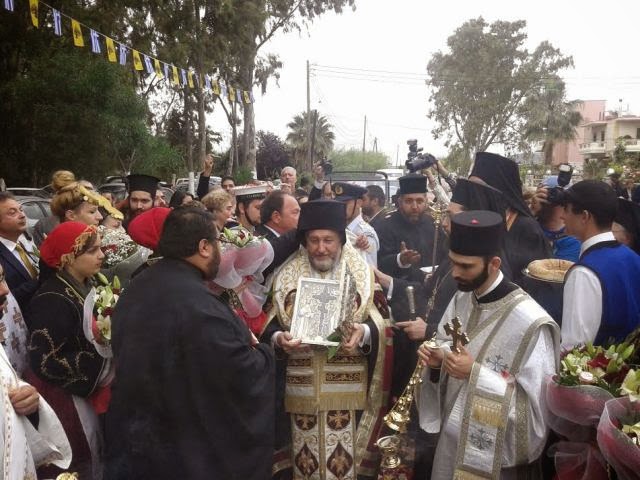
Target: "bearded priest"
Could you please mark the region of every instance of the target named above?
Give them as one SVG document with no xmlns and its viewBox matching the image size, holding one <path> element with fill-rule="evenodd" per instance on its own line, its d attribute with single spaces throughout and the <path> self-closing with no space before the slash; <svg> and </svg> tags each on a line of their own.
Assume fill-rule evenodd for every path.
<svg viewBox="0 0 640 480">
<path fill-rule="evenodd" d="M 272 320 L 262 338 L 269 338 L 278 352 L 288 355 L 284 391 L 284 409 L 291 427 L 290 444 L 280 464 L 273 464 L 276 477 L 281 469 L 292 466 L 294 479 L 323 480 L 349 478 L 373 478 L 380 462 L 375 445 L 387 404 L 391 369 L 385 369 L 385 360 L 390 358 L 391 339 L 387 337 L 387 320 L 383 319 L 374 301 L 374 282 L 371 268 L 355 248 L 346 239 L 346 215 L 344 203 L 328 200 L 318 200 L 302 204 L 298 228 L 301 247 L 274 274 Z M 337 311 L 341 312 L 340 322 L 348 316 L 354 321 L 343 332 L 339 349 L 334 357 L 326 346 L 304 344 L 300 338 L 294 338 L 290 332 L 296 300 L 310 312 L 310 329 L 317 332 L 327 318 L 327 304 L 329 300 L 308 310 L 318 297 L 297 291 L 300 278 L 337 280 L 348 278 L 351 285 L 355 284 L 354 301 Z"/>
<path fill-rule="evenodd" d="M 501 259 L 498 255 L 504 230 L 503 218 L 494 212 L 482 211 L 468 211 L 451 218 L 450 258 L 458 288 L 438 326 L 437 339 L 441 343 L 438 349 L 423 343 L 418 352 L 420 358 L 427 366 L 419 398 L 419 418 L 421 428 L 430 434 L 440 432 L 431 478 L 435 480 L 464 479 L 510 479 L 522 475 L 526 478 L 541 478 L 537 464 L 548 435 L 547 411 L 543 391 L 546 377 L 556 373 L 559 359 L 559 328 L 543 309 L 516 285 L 507 280 L 500 270 Z"/>
</svg>

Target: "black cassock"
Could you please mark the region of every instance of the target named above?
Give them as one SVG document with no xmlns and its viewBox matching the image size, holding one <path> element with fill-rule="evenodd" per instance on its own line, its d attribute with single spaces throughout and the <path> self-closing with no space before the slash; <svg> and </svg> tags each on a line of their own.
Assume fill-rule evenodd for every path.
<svg viewBox="0 0 640 480">
<path fill-rule="evenodd" d="M 136 277 L 119 300 L 112 321 L 112 342 L 116 364 L 116 379 L 112 389 L 113 395 L 106 421 L 107 456 L 105 478 L 110 479 L 223 479 L 262 480 L 270 477 L 274 438 L 274 358 L 272 348 L 262 344 L 252 347 L 249 329 L 231 310 L 208 290 L 198 269 L 181 260 L 162 259 Z"/>
</svg>

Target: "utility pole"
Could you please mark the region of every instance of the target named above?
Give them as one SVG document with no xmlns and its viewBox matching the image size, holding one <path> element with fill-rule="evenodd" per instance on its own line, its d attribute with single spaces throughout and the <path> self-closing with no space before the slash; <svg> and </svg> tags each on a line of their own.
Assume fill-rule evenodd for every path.
<svg viewBox="0 0 640 480">
<path fill-rule="evenodd" d="M 310 172 L 313 172 L 312 151 L 311 138 L 312 140 L 311 131 L 311 123 L 310 94 L 310 69 L 309 62 L 307 59 L 306 64 L 306 73 L 307 101 L 307 153 L 307 158 L 308 168 Z"/>
<path fill-rule="evenodd" d="M 312 153 L 312 157 L 315 151 L 315 147 L 316 133 L 318 114 L 317 110 L 314 109 L 312 117 L 312 128 L 311 132 L 312 132 L 311 138 L 310 149 Z"/>
<path fill-rule="evenodd" d="M 376 153 L 377 153 L 378 149 L 377 142 L 377 137 L 374 137 L 373 148 L 373 152 Z"/>
<path fill-rule="evenodd" d="M 399 145 L 397 145 L 396 162 L 396 167 L 400 166 L 399 165 Z"/>
<path fill-rule="evenodd" d="M 362 170 L 364 170 L 365 164 L 365 157 L 366 139 L 367 119 L 366 114 L 364 117 L 364 130 L 363 135 L 362 156 Z"/>
</svg>

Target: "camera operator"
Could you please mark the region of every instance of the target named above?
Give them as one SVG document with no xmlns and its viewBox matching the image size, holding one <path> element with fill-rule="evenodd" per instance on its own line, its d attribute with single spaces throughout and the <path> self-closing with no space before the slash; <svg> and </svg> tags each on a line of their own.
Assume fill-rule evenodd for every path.
<svg viewBox="0 0 640 480">
<path fill-rule="evenodd" d="M 330 182 L 326 181 L 325 177 L 332 174 L 333 166 L 330 161 L 324 159 L 314 165 L 314 184 L 309 194 L 308 200 L 311 201 L 323 198 L 334 198 L 331 189 Z"/>
<path fill-rule="evenodd" d="M 546 178 L 539 186 L 532 203 L 532 210 L 542 228 L 546 238 L 551 246 L 553 258 L 561 259 L 576 262 L 579 258 L 581 242 L 565 232 L 563 199 L 565 187 L 571 182 L 572 168 L 568 165 L 561 165 L 559 175 Z"/>
<path fill-rule="evenodd" d="M 429 188 L 433 191 L 437 202 L 448 205 L 450 200 L 448 195 L 440 182 L 440 178 L 444 179 L 452 191 L 455 186 L 455 180 L 452 174 L 445 168 L 443 164 L 432 155 L 428 153 L 421 153 L 423 149 L 418 147 L 416 139 L 409 139 L 407 143 L 409 150 L 405 165 L 410 173 L 422 173 L 427 176 Z M 433 168 L 438 178 L 436 179 Z"/>
</svg>

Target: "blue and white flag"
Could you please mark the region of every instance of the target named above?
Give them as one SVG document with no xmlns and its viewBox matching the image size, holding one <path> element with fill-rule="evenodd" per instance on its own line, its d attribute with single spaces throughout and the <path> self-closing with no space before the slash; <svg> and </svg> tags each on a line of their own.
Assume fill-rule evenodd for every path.
<svg viewBox="0 0 640 480">
<path fill-rule="evenodd" d="M 187 84 L 187 74 L 185 70 L 183 69 L 181 69 L 182 86 L 188 85 Z"/>
<path fill-rule="evenodd" d="M 204 74 L 205 84 L 206 89 L 211 90 L 211 86 L 210 77 L 206 74 Z"/>
<path fill-rule="evenodd" d="M 61 18 L 61 14 L 59 10 L 53 9 L 52 10 L 53 14 L 54 26 L 54 32 L 57 36 L 61 36 L 62 34 Z"/>
<path fill-rule="evenodd" d="M 236 91 L 236 98 L 237 102 L 242 103 L 243 103 L 242 92 L 243 91 L 237 90 Z"/>
<path fill-rule="evenodd" d="M 164 63 L 164 76 L 169 82 L 169 68 L 170 68 L 168 64 Z"/>
<path fill-rule="evenodd" d="M 14 1 L 12 0 L 4 0 L 4 5 L 6 10 L 13 11 L 14 11 Z"/>
<path fill-rule="evenodd" d="M 91 40 L 92 52 L 97 54 L 101 53 L 101 51 L 99 39 L 99 33 L 92 29 L 90 29 L 90 36 Z"/>
<path fill-rule="evenodd" d="M 127 59 L 127 47 L 121 44 L 118 45 L 119 49 L 119 61 L 120 65 L 126 65 Z"/>
<path fill-rule="evenodd" d="M 154 68 L 150 58 L 147 55 L 143 54 L 144 63 L 146 70 L 148 74 L 153 74 L 154 72 Z"/>
<path fill-rule="evenodd" d="M 252 91 L 249 91 L 249 95 L 250 103 L 255 103 L 255 99 L 253 94 Z"/>
<path fill-rule="evenodd" d="M 221 81 L 220 80 L 221 97 L 225 98 L 226 96 L 227 98 L 227 89 L 226 84 Z"/>
</svg>

